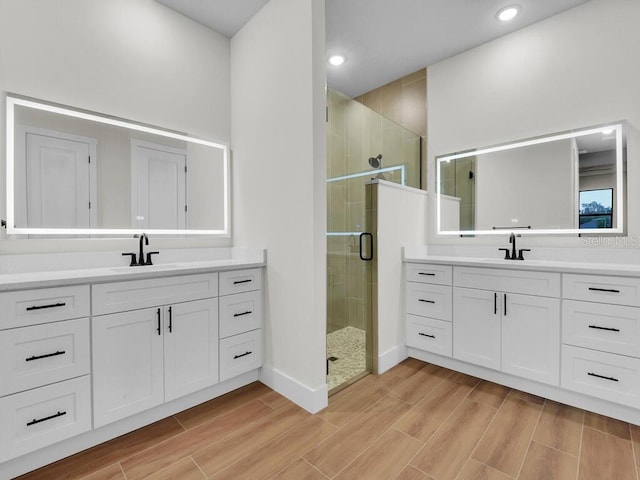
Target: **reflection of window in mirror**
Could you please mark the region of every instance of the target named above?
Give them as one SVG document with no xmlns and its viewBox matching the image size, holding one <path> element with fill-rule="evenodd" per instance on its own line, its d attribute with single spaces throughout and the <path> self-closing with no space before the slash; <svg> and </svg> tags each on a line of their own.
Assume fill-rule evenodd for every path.
<svg viewBox="0 0 640 480">
<path fill-rule="evenodd" d="M 593 190 L 586 190 L 580 191 L 579 200 L 579 229 L 594 228 L 611 228 L 613 221 L 613 200 L 614 202 L 613 188 Z"/>
</svg>

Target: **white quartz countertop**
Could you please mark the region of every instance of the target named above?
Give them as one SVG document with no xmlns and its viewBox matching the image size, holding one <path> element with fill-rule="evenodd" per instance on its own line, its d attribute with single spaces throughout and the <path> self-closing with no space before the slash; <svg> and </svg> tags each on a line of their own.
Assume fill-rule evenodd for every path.
<svg viewBox="0 0 640 480">
<path fill-rule="evenodd" d="M 487 258 L 471 257 L 424 255 L 404 252 L 403 261 L 409 263 L 418 263 L 478 267 L 538 271 L 584 274 L 592 274 L 616 276 L 627 276 L 631 277 L 640 276 L 640 265 L 634 264 L 596 263 L 585 262 L 583 263 L 566 261 L 524 260 L 505 260 L 501 258 Z"/>
<path fill-rule="evenodd" d="M 266 266 L 266 252 L 262 250 L 256 250 L 247 255 L 231 256 L 231 258 L 225 258 L 179 261 L 167 263 L 159 263 L 149 266 L 140 266 L 132 267 L 124 265 L 104 266 L 88 268 L 62 268 L 39 271 L 26 271 L 0 272 L 0 292 L 36 288 L 52 287 L 93 283 L 101 283 L 203 273 L 261 267 Z"/>
</svg>

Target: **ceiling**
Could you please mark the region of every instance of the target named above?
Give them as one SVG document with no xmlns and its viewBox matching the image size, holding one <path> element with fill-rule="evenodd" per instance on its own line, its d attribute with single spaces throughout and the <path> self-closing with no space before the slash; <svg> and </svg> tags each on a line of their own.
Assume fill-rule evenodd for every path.
<svg viewBox="0 0 640 480">
<path fill-rule="evenodd" d="M 359 95 L 434 63 L 581 4 L 590 0 L 326 0 L 326 56 L 338 53 L 345 55 L 348 59 L 341 67 L 327 65 L 327 80 L 329 87 L 352 97 Z M 157 0 L 161 3 L 229 37 L 233 36 L 268 0 Z M 500 7 L 517 3 L 521 8 L 521 14 L 509 23 L 498 22 L 495 16 Z"/>
</svg>

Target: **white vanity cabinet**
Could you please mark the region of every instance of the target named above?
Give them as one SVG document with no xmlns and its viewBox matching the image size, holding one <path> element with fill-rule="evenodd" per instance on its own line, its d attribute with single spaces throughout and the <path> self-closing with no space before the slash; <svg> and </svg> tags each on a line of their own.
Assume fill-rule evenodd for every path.
<svg viewBox="0 0 640 480">
<path fill-rule="evenodd" d="M 223 381 L 259 367 L 262 363 L 262 269 L 247 269 L 220 273 L 220 380 Z"/>
<path fill-rule="evenodd" d="M 559 385 L 560 361 L 560 275 L 555 273 L 520 271 L 466 267 L 454 267 L 453 310 L 453 356 L 458 359 L 540 382 L 555 385 Z"/>
<path fill-rule="evenodd" d="M 444 356 L 451 356 L 452 350 L 452 328 L 451 324 L 452 316 L 452 270 L 451 266 L 408 264 L 406 270 L 406 290 L 405 294 L 406 322 L 406 341 L 409 346 L 432 352 Z"/>
<path fill-rule="evenodd" d="M 218 382 L 218 302 L 217 297 L 218 273 L 210 273 L 94 285 L 93 292 L 92 342 L 93 351 L 94 426 L 99 427 L 212 385 Z M 116 313 L 98 314 L 118 309 L 123 311 Z"/>
<path fill-rule="evenodd" d="M 640 404 L 640 279 L 593 275 L 574 275 L 563 276 L 562 386 L 567 389 L 637 408 Z"/>
<path fill-rule="evenodd" d="M 0 307 L 3 313 L 0 323 L 0 434 L 0 463 L 12 458 L 52 444 L 91 429 L 90 345 L 89 340 L 89 286 L 74 286 L 13 291 L 0 293 Z"/>
</svg>

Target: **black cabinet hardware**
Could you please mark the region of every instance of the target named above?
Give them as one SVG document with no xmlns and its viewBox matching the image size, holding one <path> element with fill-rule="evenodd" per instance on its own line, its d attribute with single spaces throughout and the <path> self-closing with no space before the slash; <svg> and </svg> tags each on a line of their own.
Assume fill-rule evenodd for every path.
<svg viewBox="0 0 640 480">
<path fill-rule="evenodd" d="M 246 280 L 242 280 L 234 281 L 233 283 L 234 285 L 248 283 L 252 282 L 252 279 L 244 279 Z"/>
<path fill-rule="evenodd" d="M 599 378 L 604 379 L 611 381 L 618 382 L 619 380 L 613 377 L 611 377 L 605 376 L 590 372 L 588 372 L 588 375 L 591 376 Z"/>
<path fill-rule="evenodd" d="M 26 362 L 42 359 L 56 356 L 63 355 L 67 352 L 63 350 L 64 351 L 55 351 L 57 352 L 41 355 L 35 356 L 35 355 L 31 357 L 25 359 Z"/>
<path fill-rule="evenodd" d="M 161 335 L 161 310 L 159 307 L 157 310 L 157 331 L 158 335 Z"/>
<path fill-rule="evenodd" d="M 168 327 L 170 334 L 172 331 L 172 306 L 168 307 L 169 320 L 169 324 Z"/>
<path fill-rule="evenodd" d="M 26 308 L 26 311 L 31 311 L 44 309 L 61 307 L 66 306 L 66 302 L 60 302 L 58 303 L 45 305 L 35 306 L 36 305 L 32 306 Z"/>
<path fill-rule="evenodd" d="M 507 294 L 505 293 L 503 294 L 504 306 L 504 316 L 507 316 Z"/>
<path fill-rule="evenodd" d="M 362 232 L 359 237 L 359 255 L 361 260 L 366 261 L 371 261 L 373 258 L 373 235 L 368 232 Z M 369 255 L 367 256 L 364 255 L 363 242 L 363 238 L 369 238 Z"/>
<path fill-rule="evenodd" d="M 236 359 L 252 354 L 251 350 L 239 355 L 234 355 L 234 359 Z"/>
<path fill-rule="evenodd" d="M 494 292 L 494 315 L 497 314 L 497 292 Z"/>
<path fill-rule="evenodd" d="M 620 330 L 616 328 L 607 327 L 603 327 L 595 325 L 589 325 L 588 328 L 601 330 L 617 332 L 620 332 Z"/>
<path fill-rule="evenodd" d="M 435 273 L 419 272 L 418 275 L 430 276 L 434 276 L 436 275 Z"/>
<path fill-rule="evenodd" d="M 39 419 L 34 419 L 26 424 L 26 426 L 30 426 L 43 422 L 66 415 L 66 411 L 61 412 L 61 411 L 56 412 L 58 413 Z"/>
<path fill-rule="evenodd" d="M 436 337 L 433 335 L 420 332 L 419 331 L 419 335 L 422 336 L 423 336 L 435 339 Z"/>
<path fill-rule="evenodd" d="M 431 300 L 422 299 L 418 299 L 419 302 L 435 304 L 435 301 Z"/>
<path fill-rule="evenodd" d="M 616 289 L 609 289 L 594 287 L 589 287 L 588 289 L 591 291 L 605 292 L 614 293 L 620 293 L 620 290 Z"/>
<path fill-rule="evenodd" d="M 244 311 L 246 312 L 242 312 L 234 314 L 233 317 L 238 317 L 248 315 L 252 313 L 252 311 Z"/>
</svg>

